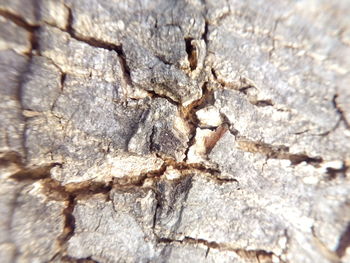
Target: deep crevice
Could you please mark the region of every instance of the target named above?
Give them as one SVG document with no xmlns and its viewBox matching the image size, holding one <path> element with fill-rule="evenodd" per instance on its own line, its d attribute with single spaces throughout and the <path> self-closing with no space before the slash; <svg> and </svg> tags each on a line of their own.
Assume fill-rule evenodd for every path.
<svg viewBox="0 0 350 263">
<path fill-rule="evenodd" d="M 21 170 L 13 174 L 10 178 L 14 179 L 18 181 L 22 181 L 29 180 L 29 181 L 34 180 L 38 180 L 50 177 L 50 171 L 53 167 L 62 165 L 59 163 L 54 163 L 46 165 L 35 167 L 21 167 Z"/>
<path fill-rule="evenodd" d="M 111 190 L 112 189 L 128 189 L 136 187 L 143 187 L 145 182 L 147 179 L 158 180 L 163 175 L 166 170 L 168 166 L 168 164 L 164 162 L 160 168 L 158 169 L 142 173 L 136 176 L 127 176 L 120 178 L 118 178 L 114 177 L 110 183 Z"/>
<path fill-rule="evenodd" d="M 63 211 L 64 221 L 64 226 L 62 234 L 58 237 L 58 241 L 60 246 L 63 247 L 66 242 L 74 235 L 75 225 L 75 219 L 73 215 L 74 208 L 76 203 L 76 201 L 73 195 L 72 195 L 68 198 L 66 207 Z"/>
<path fill-rule="evenodd" d="M 82 258 L 77 258 L 65 255 L 66 256 L 63 256 L 60 260 L 61 262 L 66 263 L 99 263 L 98 261 L 94 260 L 90 257 Z"/>
<path fill-rule="evenodd" d="M 18 26 L 29 32 L 29 37 L 30 49 L 26 52 L 23 54 L 29 57 L 33 56 L 33 51 L 38 50 L 39 50 L 39 46 L 37 36 L 36 34 L 37 30 L 41 27 L 38 25 L 34 25 L 30 24 L 23 18 L 19 15 L 13 13 L 6 10 L 1 10 L 0 8 L 0 16 L 2 16 L 9 20 Z"/>
<path fill-rule="evenodd" d="M 215 168 L 208 167 L 203 164 L 199 163 L 187 163 L 186 161 L 180 162 L 178 162 L 171 158 L 161 157 L 165 163 L 166 167 L 170 166 L 171 167 L 185 174 L 192 173 L 190 172 L 196 171 L 200 172 L 207 173 L 214 176 L 215 175 L 219 175 L 221 171 Z"/>
<path fill-rule="evenodd" d="M 188 59 L 190 66 L 191 71 L 195 70 L 197 67 L 198 62 L 198 58 L 197 50 L 196 46 L 192 44 L 193 38 L 185 38 L 186 52 L 188 55 Z"/>
<path fill-rule="evenodd" d="M 242 139 L 238 139 L 237 143 L 240 149 L 249 152 L 256 153 L 260 153 L 265 155 L 269 158 L 276 159 L 285 159 L 290 160 L 292 165 L 297 165 L 303 162 L 316 166 L 317 166 L 324 161 L 321 157 L 311 157 L 307 155 L 302 153 L 298 154 L 293 154 L 289 152 L 289 147 L 282 145 L 272 145 L 262 142 L 258 142 Z"/>
<path fill-rule="evenodd" d="M 64 4 L 64 5 L 68 12 L 67 21 L 65 30 L 68 32 L 73 32 L 73 27 L 72 29 L 73 21 L 73 13 L 71 8 L 66 4 Z"/>
<path fill-rule="evenodd" d="M 324 161 L 323 160 L 320 156 L 315 157 L 311 157 L 305 154 L 286 154 L 285 158 L 284 157 L 283 153 L 280 157 L 279 155 L 277 159 L 289 159 L 291 161 L 292 165 L 297 165 L 303 162 L 305 162 L 308 164 L 310 164 L 316 166 Z"/>
<path fill-rule="evenodd" d="M 209 28 L 209 24 L 207 20 L 205 20 L 204 29 L 203 33 L 201 37 L 204 41 L 206 44 L 207 46 L 208 42 L 208 36 Z"/>
<path fill-rule="evenodd" d="M 272 106 L 274 105 L 272 101 L 270 100 L 256 100 L 258 101 L 251 100 L 250 102 L 254 105 L 260 107 Z"/>
<path fill-rule="evenodd" d="M 118 55 L 121 68 L 124 78 L 124 79 L 128 85 L 132 85 L 131 75 L 129 65 L 128 67 L 126 56 L 122 45 L 117 45 L 101 41 L 94 38 L 78 36 L 78 35 L 74 33 L 74 30 L 70 32 L 67 31 L 73 39 L 77 40 L 78 41 L 83 42 L 93 47 L 101 48 L 107 50 L 116 52 Z"/>
<path fill-rule="evenodd" d="M 70 183 L 65 185 L 65 191 L 75 198 L 79 199 L 83 199 L 92 195 L 101 194 L 107 194 L 111 191 L 112 187 L 112 182 L 106 182 L 108 183 L 102 182 L 97 182 L 87 181 L 89 182 L 74 183 Z"/>
<path fill-rule="evenodd" d="M 219 85 L 223 88 L 227 87 L 228 88 L 239 92 L 246 96 L 249 103 L 255 106 L 260 107 L 274 106 L 274 104 L 272 100 L 268 99 L 262 100 L 258 100 L 253 96 L 249 96 L 248 90 L 250 89 L 254 89 L 255 88 L 249 81 L 245 79 L 241 79 L 240 83 L 238 84 L 227 83 L 227 82 L 218 78 L 218 75 L 214 68 L 211 68 L 211 72 L 214 79 Z"/>
<path fill-rule="evenodd" d="M 326 172 L 328 176 L 327 178 L 328 180 L 332 180 L 338 177 L 339 176 L 346 177 L 346 172 L 348 171 L 349 167 L 350 166 L 347 166 L 345 162 L 343 162 L 341 167 L 339 168 L 337 168 L 327 167 L 327 171 Z"/>
<path fill-rule="evenodd" d="M 175 106 L 179 107 L 180 104 L 179 103 L 168 96 L 166 95 L 157 93 L 155 90 L 146 90 L 147 94 L 152 98 L 160 98 L 165 99 L 170 103 Z"/>
<path fill-rule="evenodd" d="M 62 72 L 61 73 L 60 82 L 61 92 L 62 92 L 64 88 L 64 84 L 66 79 L 67 74 Z"/>
<path fill-rule="evenodd" d="M 61 250 L 53 258 L 60 257 L 62 261 L 66 256 L 67 245 L 68 240 L 74 235 L 75 229 L 75 218 L 73 214 L 76 203 L 78 199 L 86 198 L 92 195 L 101 194 L 108 194 L 112 188 L 111 182 L 109 183 L 91 182 L 73 183 L 67 184 L 63 186 L 60 182 L 51 178 L 47 178 L 42 181 L 43 189 L 43 193 L 48 197 L 54 200 L 58 200 L 67 202 L 66 207 L 63 211 L 62 214 L 64 218 L 64 226 L 61 235 L 56 239 Z M 70 262 L 91 262 L 89 261 L 83 261 L 67 261 Z"/>
<path fill-rule="evenodd" d="M 208 84 L 209 83 L 205 82 L 202 87 L 202 97 L 197 100 L 193 102 L 189 105 L 186 107 L 180 107 L 180 112 L 181 116 L 186 122 L 187 123 L 190 130 L 190 135 L 188 143 L 188 146 L 185 152 L 185 156 L 186 156 L 184 160 L 186 162 L 188 158 L 188 153 L 192 145 L 193 146 L 195 142 L 196 132 L 196 130 L 199 126 L 199 121 L 197 117 L 196 112 L 204 107 L 213 103 L 213 90 L 208 89 Z"/>
<path fill-rule="evenodd" d="M 258 260 L 259 263 L 260 261 L 261 260 L 268 260 L 263 262 L 272 262 L 272 257 L 275 255 L 271 252 L 260 249 L 254 250 L 250 250 L 239 248 L 232 247 L 231 245 L 227 244 L 218 243 L 214 241 L 209 241 L 202 239 L 198 238 L 194 238 L 187 236 L 184 237 L 184 238 L 180 240 L 167 238 L 159 238 L 158 236 L 157 242 L 160 243 L 170 244 L 175 243 L 181 244 L 196 245 L 200 244 L 203 245 L 209 249 L 213 249 L 221 251 L 232 251 L 236 253 L 243 258 L 250 259 L 254 259 Z M 205 253 L 208 253 L 208 249 L 207 252 Z"/>
<path fill-rule="evenodd" d="M 0 167 L 7 167 L 13 164 L 17 165 L 19 167 L 23 167 L 23 162 L 21 154 L 15 151 L 10 151 L 6 152 L 0 153 Z"/>
<path fill-rule="evenodd" d="M 215 177 L 215 181 L 220 184 L 233 183 L 239 184 L 239 181 L 237 179 L 233 178 L 229 178 Z"/>
<path fill-rule="evenodd" d="M 2 16 L 6 18 L 14 23 L 18 26 L 26 30 L 26 31 L 33 32 L 40 27 L 38 26 L 40 25 L 33 25 L 29 23 L 23 18 L 19 15 L 13 13 L 9 11 L 0 9 L 0 16 Z"/>
<path fill-rule="evenodd" d="M 149 149 L 151 153 L 159 151 L 160 149 L 159 145 L 155 143 L 155 142 L 154 138 L 156 133 L 156 128 L 157 130 L 156 126 L 152 126 L 152 130 L 150 135 L 149 138 Z"/>
<path fill-rule="evenodd" d="M 161 207 L 161 202 L 162 202 L 161 198 L 161 194 L 157 191 L 153 191 L 155 192 L 155 196 L 156 204 L 154 213 L 153 217 L 152 228 L 154 234 L 156 237 L 155 229 L 157 222 L 157 215 L 158 211 Z"/>
<path fill-rule="evenodd" d="M 77 34 L 73 27 L 73 23 L 74 19 L 72 11 L 70 7 L 66 5 L 66 7 L 68 11 L 68 19 L 66 28 L 65 32 L 66 32 L 74 39 L 85 43 L 93 47 L 102 48 L 107 50 L 116 52 L 118 55 L 121 68 L 125 80 L 128 85 L 132 85 L 131 75 L 129 66 L 128 66 L 126 57 L 122 44 L 118 45 L 111 43 L 106 42 L 92 37 L 80 36 L 82 35 Z"/>
<path fill-rule="evenodd" d="M 342 234 L 338 242 L 337 248 L 336 249 L 336 253 L 340 258 L 344 256 L 348 247 L 350 247 L 350 224 L 349 222 L 345 230 Z"/>
</svg>

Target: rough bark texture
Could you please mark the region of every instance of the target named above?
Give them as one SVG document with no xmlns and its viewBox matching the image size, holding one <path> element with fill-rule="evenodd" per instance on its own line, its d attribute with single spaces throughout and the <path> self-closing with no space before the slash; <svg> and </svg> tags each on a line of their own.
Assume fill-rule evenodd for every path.
<svg viewBox="0 0 350 263">
<path fill-rule="evenodd" d="M 304 262 L 350 262 L 350 5 L 348 0 L 325 1 L 187 0 L 124 1 L 108 0 L 0 0 L 0 110 L 0 262 Z"/>
</svg>

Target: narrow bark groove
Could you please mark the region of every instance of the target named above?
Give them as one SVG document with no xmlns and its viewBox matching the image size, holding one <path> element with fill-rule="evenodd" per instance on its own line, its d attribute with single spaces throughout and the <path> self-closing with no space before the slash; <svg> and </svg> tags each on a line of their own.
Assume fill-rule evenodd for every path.
<svg viewBox="0 0 350 263">
<path fill-rule="evenodd" d="M 337 102 L 338 94 L 335 94 L 333 97 L 332 101 L 333 105 L 336 110 L 337 114 L 339 114 L 340 118 L 340 121 L 343 122 L 347 129 L 350 129 L 350 124 L 348 120 L 346 119 L 343 109 L 339 107 L 338 103 Z M 338 123 L 334 129 L 336 129 L 338 127 L 339 123 Z"/>
<path fill-rule="evenodd" d="M 260 153 L 265 155 L 269 158 L 276 159 L 285 159 L 290 160 L 292 165 L 297 165 L 303 162 L 316 166 L 317 166 L 324 161 L 320 156 L 315 157 L 311 157 L 307 155 L 302 153 L 298 154 L 294 154 L 289 152 L 289 147 L 282 145 L 276 145 L 278 146 L 271 145 L 261 142 L 256 142 L 242 139 L 238 139 L 238 144 L 240 148 L 245 151 L 256 153 Z"/>
<path fill-rule="evenodd" d="M 207 247 L 208 249 L 206 254 L 208 255 L 210 253 L 210 249 L 213 249 L 221 251 L 231 251 L 236 253 L 246 259 L 251 260 L 257 259 L 259 263 L 261 259 L 262 260 L 266 260 L 262 262 L 273 262 L 272 258 L 274 255 L 277 259 L 278 257 L 276 256 L 271 252 L 266 251 L 262 250 L 252 250 L 232 247 L 231 245 L 227 244 L 223 244 L 212 241 L 208 241 L 204 239 L 199 239 L 185 236 L 187 237 L 182 238 L 184 239 L 178 240 L 163 238 L 159 238 L 157 242 L 162 243 L 169 244 L 176 243 L 184 245 L 203 245 Z M 284 261 L 279 261 L 282 262 Z"/>
<path fill-rule="evenodd" d="M 33 32 L 38 29 L 39 26 L 37 25 L 33 25 L 28 23 L 24 18 L 19 15 L 6 10 L 0 9 L 0 16 L 2 16 L 8 19 L 20 27 L 30 32 Z"/>
</svg>

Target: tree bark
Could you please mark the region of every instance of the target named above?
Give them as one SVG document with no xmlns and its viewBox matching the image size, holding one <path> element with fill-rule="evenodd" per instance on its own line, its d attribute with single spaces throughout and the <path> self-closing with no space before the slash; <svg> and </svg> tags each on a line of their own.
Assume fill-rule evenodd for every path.
<svg viewBox="0 0 350 263">
<path fill-rule="evenodd" d="M 154 1 L 80 0 L 0 0 L 0 112 L 0 257 L 2 262 L 318 262 L 350 262 L 350 73 L 350 5 L 347 0 L 327 1 L 158 0 Z"/>
</svg>

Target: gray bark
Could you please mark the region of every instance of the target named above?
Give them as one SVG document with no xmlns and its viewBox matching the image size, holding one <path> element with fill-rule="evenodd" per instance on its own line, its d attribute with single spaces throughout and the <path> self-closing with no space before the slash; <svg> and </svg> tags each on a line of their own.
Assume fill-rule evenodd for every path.
<svg viewBox="0 0 350 263">
<path fill-rule="evenodd" d="M 2 262 L 308 262 L 332 263 L 350 262 L 350 28 L 350 3 L 346 0 L 327 1 L 183 0 L 128 1 L 106 0 L 0 0 L 0 110 L 0 257 Z"/>
</svg>

